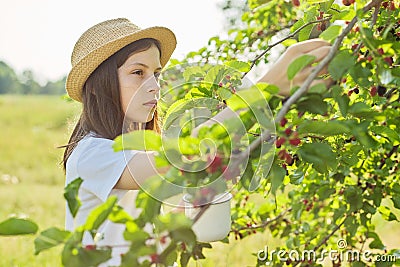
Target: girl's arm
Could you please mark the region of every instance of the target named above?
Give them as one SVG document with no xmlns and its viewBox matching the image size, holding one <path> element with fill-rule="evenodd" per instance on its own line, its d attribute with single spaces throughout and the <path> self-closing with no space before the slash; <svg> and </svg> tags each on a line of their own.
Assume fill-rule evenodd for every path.
<svg viewBox="0 0 400 267">
<path fill-rule="evenodd" d="M 167 172 L 168 167 L 158 168 L 155 167 L 154 152 L 139 151 L 128 163 L 123 172 L 118 182 L 114 187 L 116 189 L 135 190 L 140 189 L 140 185 L 144 183 L 146 179 L 155 175 L 161 175 Z"/>
</svg>

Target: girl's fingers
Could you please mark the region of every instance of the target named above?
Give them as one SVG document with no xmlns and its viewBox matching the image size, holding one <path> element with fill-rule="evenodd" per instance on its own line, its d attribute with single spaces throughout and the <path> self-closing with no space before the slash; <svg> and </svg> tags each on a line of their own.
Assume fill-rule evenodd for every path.
<svg viewBox="0 0 400 267">
<path fill-rule="evenodd" d="M 327 56 L 329 52 L 331 47 L 329 46 L 322 46 L 320 47 L 315 49 L 307 53 L 308 55 L 312 55 L 316 57 L 316 58 L 314 62 L 318 62 L 320 61 Z"/>
<path fill-rule="evenodd" d="M 299 55 L 311 52 L 311 51 L 319 48 L 325 46 L 330 46 L 330 43 L 321 39 L 313 39 L 309 40 L 297 43 L 293 45 L 288 48 L 288 52 Z"/>
</svg>

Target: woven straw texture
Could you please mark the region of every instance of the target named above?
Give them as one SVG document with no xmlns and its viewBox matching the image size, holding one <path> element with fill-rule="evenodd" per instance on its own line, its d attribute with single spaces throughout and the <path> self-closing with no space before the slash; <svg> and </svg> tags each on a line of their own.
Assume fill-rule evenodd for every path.
<svg viewBox="0 0 400 267">
<path fill-rule="evenodd" d="M 72 68 L 67 77 L 66 84 L 66 91 L 71 98 L 77 101 L 81 102 L 82 89 L 86 81 L 92 72 L 105 60 L 119 50 L 129 44 L 135 41 L 146 38 L 152 38 L 158 40 L 161 46 L 161 57 L 160 62 L 163 68 L 166 65 L 176 46 L 176 39 L 174 33 L 166 27 L 153 27 L 142 29 L 126 19 L 120 18 L 102 22 L 92 27 L 82 34 L 75 45 L 73 51 L 71 58 L 71 62 Z"/>
</svg>

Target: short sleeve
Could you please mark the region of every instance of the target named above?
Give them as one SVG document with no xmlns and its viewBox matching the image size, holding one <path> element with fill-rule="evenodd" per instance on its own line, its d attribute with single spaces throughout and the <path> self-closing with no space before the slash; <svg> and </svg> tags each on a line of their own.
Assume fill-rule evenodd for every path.
<svg viewBox="0 0 400 267">
<path fill-rule="evenodd" d="M 132 150 L 128 150 L 115 152 L 112 146 L 114 141 L 108 139 L 91 137 L 86 140 L 87 144 L 81 153 L 77 163 L 77 170 L 78 174 L 83 180 L 81 187 L 95 195 L 104 202 L 110 194 L 113 188 L 118 181 L 127 164 L 138 151 Z"/>
</svg>

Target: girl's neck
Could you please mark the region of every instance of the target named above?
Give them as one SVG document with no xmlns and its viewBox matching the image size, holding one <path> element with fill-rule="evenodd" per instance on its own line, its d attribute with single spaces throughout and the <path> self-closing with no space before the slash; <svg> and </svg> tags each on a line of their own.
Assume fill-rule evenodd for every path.
<svg viewBox="0 0 400 267">
<path fill-rule="evenodd" d="M 146 127 L 146 123 L 131 122 L 125 121 L 123 127 L 123 133 L 126 133 L 137 130 L 144 130 Z"/>
</svg>

